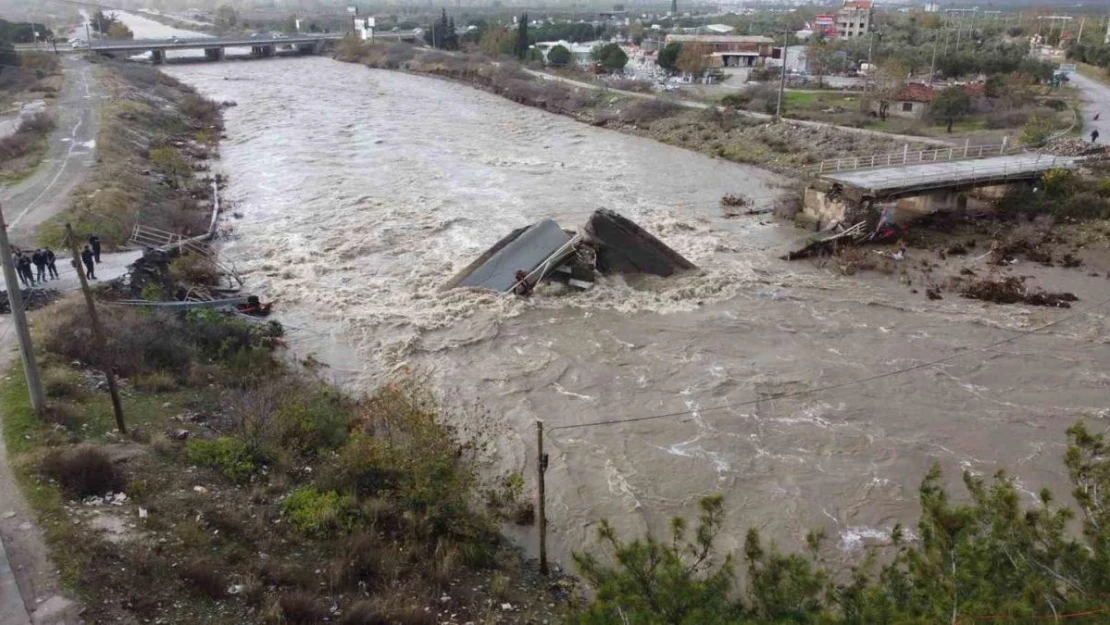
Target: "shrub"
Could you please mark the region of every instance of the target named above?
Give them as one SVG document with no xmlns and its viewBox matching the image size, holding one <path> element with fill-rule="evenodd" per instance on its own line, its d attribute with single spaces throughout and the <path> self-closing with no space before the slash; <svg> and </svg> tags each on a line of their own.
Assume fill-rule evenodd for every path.
<svg viewBox="0 0 1110 625">
<path fill-rule="evenodd" d="M 289 394 L 274 415 L 277 425 L 278 444 L 302 453 L 315 453 L 338 448 L 347 437 L 347 428 L 353 417 L 352 404 L 332 387 L 321 384 L 313 387 L 304 386 Z"/>
<path fill-rule="evenodd" d="M 181 578 L 192 591 L 212 599 L 218 599 L 226 596 L 226 587 L 224 577 L 217 569 L 213 567 L 211 561 L 206 559 L 199 559 L 188 562 L 181 571 Z"/>
<path fill-rule="evenodd" d="M 259 469 L 256 454 L 249 449 L 246 444 L 237 439 L 229 437 L 222 437 L 212 440 L 193 439 L 186 444 L 186 458 L 190 463 L 219 470 L 225 477 L 234 482 L 240 483 L 248 481 Z"/>
<path fill-rule="evenodd" d="M 118 473 L 105 452 L 90 446 L 82 446 L 73 449 L 54 451 L 45 457 L 41 467 L 44 474 L 55 481 L 71 496 L 81 499 L 86 497 L 122 491 L 125 483 L 124 478 Z"/>
<path fill-rule="evenodd" d="M 1029 145 L 1037 145 L 1042 143 L 1048 139 L 1052 132 L 1052 121 L 1046 117 L 1035 115 L 1023 126 L 1019 139 L 1022 144 Z"/>
<path fill-rule="evenodd" d="M 988 115 L 985 122 L 987 128 L 995 129 L 1019 127 L 1025 125 L 1029 119 L 1029 113 L 1019 110 L 993 112 Z"/>
<path fill-rule="evenodd" d="M 642 99 L 628 105 L 620 113 L 621 122 L 639 125 L 647 125 L 655 121 L 678 114 L 682 110 L 680 106 L 674 103 L 658 99 Z"/>
<path fill-rule="evenodd" d="M 752 95 L 745 91 L 729 94 L 721 98 L 721 104 L 724 106 L 728 106 L 736 108 L 744 108 L 750 103 L 753 97 Z"/>
<path fill-rule="evenodd" d="M 219 284 L 220 272 L 211 259 L 199 254 L 184 254 L 174 259 L 169 266 L 169 276 L 172 281 L 177 284 L 209 286 Z"/>
<path fill-rule="evenodd" d="M 133 386 L 138 389 L 157 393 L 170 392 L 178 389 L 178 384 L 172 375 L 163 371 L 153 372 L 153 373 L 137 375 L 131 381 Z"/>
<path fill-rule="evenodd" d="M 350 496 L 343 496 L 334 491 L 321 492 L 314 487 L 304 487 L 293 490 L 282 502 L 281 507 L 291 526 L 304 534 L 312 536 L 328 536 L 340 531 L 347 531 L 352 524 L 353 500 Z"/>
<path fill-rule="evenodd" d="M 314 625 L 324 619 L 327 615 L 326 611 L 319 605 L 312 594 L 302 591 L 296 591 L 284 594 L 279 598 L 277 605 L 281 616 L 285 623 L 292 625 Z"/>
<path fill-rule="evenodd" d="M 56 399 L 75 399 L 83 396 L 87 388 L 84 377 L 78 372 L 65 367 L 51 367 L 44 370 L 42 376 L 43 387 L 47 396 Z"/>
<path fill-rule="evenodd" d="M 382 569 L 383 551 L 377 538 L 373 534 L 360 532 L 351 536 L 345 541 L 331 566 L 331 582 L 334 588 L 356 588 L 361 583 L 371 587 L 379 585 Z"/>
</svg>

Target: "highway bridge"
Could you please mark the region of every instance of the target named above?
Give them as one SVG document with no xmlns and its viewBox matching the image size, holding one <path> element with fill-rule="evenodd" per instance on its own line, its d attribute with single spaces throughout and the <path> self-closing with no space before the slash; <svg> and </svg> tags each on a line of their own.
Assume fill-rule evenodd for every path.
<svg viewBox="0 0 1110 625">
<path fill-rule="evenodd" d="M 132 55 L 150 52 L 153 63 L 163 63 L 167 51 L 203 50 L 206 58 L 210 60 L 222 60 L 229 48 L 249 48 L 255 57 L 273 57 L 279 49 L 289 49 L 304 54 L 316 53 L 342 39 L 345 34 L 277 34 L 236 35 L 230 36 L 156 39 L 110 40 L 93 40 L 86 50 L 94 53 L 110 55 L 117 54 Z M 374 40 L 397 41 L 415 41 L 418 37 L 416 31 L 374 33 Z"/>
</svg>

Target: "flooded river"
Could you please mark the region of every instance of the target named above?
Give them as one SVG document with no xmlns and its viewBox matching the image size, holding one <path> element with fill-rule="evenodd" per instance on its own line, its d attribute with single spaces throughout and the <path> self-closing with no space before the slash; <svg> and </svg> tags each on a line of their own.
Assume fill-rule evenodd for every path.
<svg viewBox="0 0 1110 625">
<path fill-rule="evenodd" d="M 554 555 L 566 563 L 569 551 L 590 544 L 596 520 L 608 517 L 626 536 L 647 529 L 661 531 L 672 514 L 693 515 L 700 495 L 723 493 L 729 513 L 723 547 L 736 550 L 751 526 L 793 548 L 811 528 L 825 527 L 838 554 L 854 555 L 869 541 L 881 541 L 896 522 L 916 523 L 918 484 L 931 463 L 940 462 L 955 483 L 961 468 L 986 473 L 1008 466 L 1031 497 L 1043 485 L 1065 493 L 1061 456 L 1065 428 L 1082 414 L 1104 418 L 1110 384 L 1107 317 L 1084 308 L 1110 292 L 1086 293 L 1073 311 L 988 306 L 949 296 L 933 303 L 890 280 L 849 278 L 806 264 L 776 259 L 800 233 L 755 217 L 724 219 L 717 203 L 723 193 L 744 193 L 768 204 L 781 180 L 766 172 L 573 122 L 450 83 L 312 58 L 167 66 L 166 70 L 216 100 L 233 100 L 218 168 L 231 176 L 227 197 L 240 217 L 223 249 L 254 290 L 277 302 L 298 356 L 314 353 L 346 385 L 365 390 L 405 368 L 428 375 L 458 418 L 494 441 L 496 466 L 534 478 L 534 420 L 543 419 L 549 431 L 548 507 Z M 608 278 L 584 295 L 544 286 L 528 301 L 469 291 L 436 292 L 440 284 L 510 230 L 549 215 L 570 228 L 603 206 L 635 219 L 703 268 L 698 274 L 668 280 Z M 962 352 L 967 356 L 905 374 L 785 400 L 771 396 L 842 384 Z M 981 347 L 1069 313 L 1076 316 L 1050 329 L 992 349 Z M 663 415 L 667 418 L 588 427 L 575 424 Z"/>
</svg>

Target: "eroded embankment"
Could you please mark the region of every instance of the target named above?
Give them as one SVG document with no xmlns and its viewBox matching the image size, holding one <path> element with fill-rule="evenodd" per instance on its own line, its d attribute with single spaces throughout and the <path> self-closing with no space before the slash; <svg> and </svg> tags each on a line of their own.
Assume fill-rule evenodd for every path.
<svg viewBox="0 0 1110 625">
<path fill-rule="evenodd" d="M 784 173 L 796 173 L 799 168 L 821 160 L 855 152 L 885 152 L 902 148 L 904 141 L 789 123 L 774 123 L 732 110 L 692 110 L 665 99 L 637 98 L 614 92 L 582 89 L 563 82 L 539 79 L 510 61 L 494 61 L 485 56 L 422 50 L 406 44 L 369 44 L 349 39 L 341 42 L 336 54 L 336 60 L 363 64 L 373 68 L 400 70 L 455 80 L 496 94 L 518 103 L 571 117 L 581 122 L 641 136 L 740 163 L 754 164 Z"/>
</svg>

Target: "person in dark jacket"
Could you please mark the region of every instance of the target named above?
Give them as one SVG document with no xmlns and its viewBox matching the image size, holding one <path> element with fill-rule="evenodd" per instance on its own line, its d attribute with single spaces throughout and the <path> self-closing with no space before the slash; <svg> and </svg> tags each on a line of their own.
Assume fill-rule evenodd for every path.
<svg viewBox="0 0 1110 625">
<path fill-rule="evenodd" d="M 98 265 L 101 261 L 100 257 L 101 251 L 101 245 L 100 240 L 98 236 L 94 234 L 89 236 L 88 242 L 91 247 L 91 251 L 96 262 Z"/>
<path fill-rule="evenodd" d="M 47 263 L 47 268 L 51 279 L 57 279 L 59 276 L 56 266 L 56 254 L 49 248 L 45 248 L 44 250 Z"/>
<path fill-rule="evenodd" d="M 81 258 L 86 268 L 85 275 L 87 279 L 97 280 L 94 269 L 94 253 L 89 245 L 86 245 L 81 254 Z"/>
<path fill-rule="evenodd" d="M 16 255 L 17 270 L 23 277 L 25 285 L 34 286 L 36 283 L 31 267 L 31 259 L 20 250 Z"/>
<path fill-rule="evenodd" d="M 46 259 L 45 254 L 42 249 L 38 249 L 33 252 L 31 259 L 36 271 L 36 279 L 40 282 L 45 282 L 47 278 L 46 271 Z"/>
<path fill-rule="evenodd" d="M 12 262 L 18 277 L 25 288 L 30 286 L 27 276 L 24 271 L 22 252 L 17 249 L 13 254 Z"/>
</svg>

